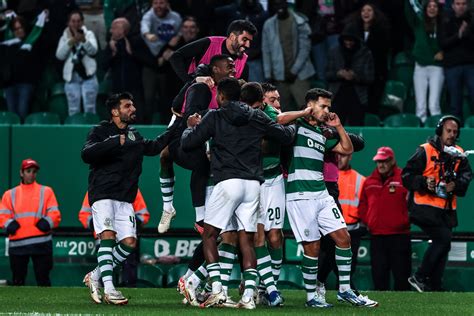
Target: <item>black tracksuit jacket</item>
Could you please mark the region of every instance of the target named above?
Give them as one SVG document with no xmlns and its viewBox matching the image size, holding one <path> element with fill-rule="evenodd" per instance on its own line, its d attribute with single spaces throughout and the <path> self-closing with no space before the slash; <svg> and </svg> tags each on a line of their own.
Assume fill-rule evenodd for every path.
<svg viewBox="0 0 474 316">
<path fill-rule="evenodd" d="M 88 188 L 90 205 L 99 200 L 104 199 L 110 199 L 119 201 L 132 203 L 137 195 L 139 177 L 142 171 L 142 166 L 143 156 L 154 156 L 159 154 L 166 146 L 171 130 L 167 131 L 153 140 L 144 139 L 134 127 L 129 126 L 124 129 L 120 129 L 112 122 L 103 121 L 98 125 L 93 127 L 88 136 L 81 153 L 81 156 L 84 162 L 90 165 L 89 182 Z M 120 145 L 120 134 L 127 136 L 124 145 Z"/>
</svg>

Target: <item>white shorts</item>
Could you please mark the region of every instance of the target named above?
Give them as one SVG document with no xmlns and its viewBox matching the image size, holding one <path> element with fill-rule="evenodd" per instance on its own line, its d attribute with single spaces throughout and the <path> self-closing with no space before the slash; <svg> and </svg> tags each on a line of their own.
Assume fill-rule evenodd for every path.
<svg viewBox="0 0 474 316">
<path fill-rule="evenodd" d="M 257 220 L 257 213 L 259 198 L 259 191 L 260 183 L 256 180 L 232 179 L 228 179 L 215 185 L 206 207 L 204 222 L 222 230 L 226 228 L 233 215 L 237 222 L 238 230 L 244 230 L 247 232 L 256 232 Z"/>
<path fill-rule="evenodd" d="M 132 204 L 130 203 L 107 199 L 103 199 L 95 202 L 91 205 L 93 219 L 94 229 L 97 234 L 99 234 L 106 230 L 108 230 L 116 232 L 116 240 L 120 241 L 128 237 L 136 238 L 136 228 L 135 213 Z"/>
<path fill-rule="evenodd" d="M 326 235 L 339 229 L 346 228 L 346 224 L 343 217 L 334 200 L 330 195 L 328 197 L 321 199 L 292 200 L 286 202 L 290 225 L 297 241 L 298 242 L 304 241 L 308 242 L 320 240 L 321 234 Z"/>
<path fill-rule="evenodd" d="M 282 229 L 284 224 L 285 214 L 285 186 L 283 176 L 281 175 L 274 178 L 266 180 L 260 187 L 260 203 L 258 220 L 258 224 L 263 224 L 266 232 L 272 229 Z"/>
</svg>

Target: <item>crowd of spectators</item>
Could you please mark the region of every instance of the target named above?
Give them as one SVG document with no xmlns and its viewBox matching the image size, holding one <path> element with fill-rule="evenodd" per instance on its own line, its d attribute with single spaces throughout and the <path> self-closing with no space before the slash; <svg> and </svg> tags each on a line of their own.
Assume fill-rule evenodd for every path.
<svg viewBox="0 0 474 316">
<path fill-rule="evenodd" d="M 200 0 L 194 1 L 172 0 L 59 0 L 37 1 L 1 1 L 0 28 L 0 87 L 4 91 L 3 109 L 17 113 L 23 120 L 28 113 L 49 110 L 47 104 L 37 105 L 44 72 L 53 72 L 56 82 L 63 80 L 69 115 L 80 112 L 99 112 L 98 94 L 128 90 L 135 96 L 139 123 L 150 124 L 155 113 L 159 113 L 158 123 L 167 124 L 171 115 L 171 102 L 184 84 L 175 74 L 169 62 L 175 50 L 197 39 L 211 35 L 224 35 L 230 22 L 236 19 L 247 19 L 254 23 L 258 31 L 248 51 L 249 81 L 276 83 L 281 95 L 283 110 L 298 108 L 302 103 L 301 96 L 312 86 L 325 86 L 335 94 L 334 107 L 347 125 L 363 125 L 365 112 L 382 115 L 381 107 L 386 103 L 386 81 L 394 79 L 390 71 L 397 56 L 404 53 L 413 60 L 414 71 L 406 88 L 409 96 L 400 110 L 415 112 L 423 124 L 430 115 L 449 113 L 462 118 L 467 110 L 462 106 L 469 94 L 471 108 L 474 101 L 474 24 L 471 12 L 474 7 L 472 0 L 335 0 L 293 1 L 277 0 L 262 1 L 254 0 Z M 409 99 L 415 100 L 415 106 L 410 110 Z M 100 86 L 109 87 L 102 92 Z"/>
</svg>

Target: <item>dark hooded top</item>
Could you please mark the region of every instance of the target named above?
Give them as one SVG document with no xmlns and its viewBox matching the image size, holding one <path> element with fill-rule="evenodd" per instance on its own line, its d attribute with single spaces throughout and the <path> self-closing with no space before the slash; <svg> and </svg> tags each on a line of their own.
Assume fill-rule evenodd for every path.
<svg viewBox="0 0 474 316">
<path fill-rule="evenodd" d="M 188 151 L 200 146 L 212 137 L 211 146 L 211 170 L 216 184 L 222 181 L 235 178 L 240 179 L 264 181 L 263 177 L 261 143 L 265 136 L 286 145 L 292 144 L 296 130 L 293 125 L 285 126 L 276 123 L 260 110 L 252 108 L 242 102 L 232 101 L 225 104 L 219 109 L 209 111 L 203 118 L 200 124 L 192 128 L 187 128 L 182 135 L 181 144 L 184 151 Z"/>
</svg>

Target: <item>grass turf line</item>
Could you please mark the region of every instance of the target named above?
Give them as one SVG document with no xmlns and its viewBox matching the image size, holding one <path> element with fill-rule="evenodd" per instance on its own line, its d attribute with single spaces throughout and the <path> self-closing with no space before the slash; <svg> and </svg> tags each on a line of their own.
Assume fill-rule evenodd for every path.
<svg viewBox="0 0 474 316">
<path fill-rule="evenodd" d="M 346 303 L 337 303 L 335 291 L 327 291 L 327 301 L 335 305 L 332 309 L 316 310 L 303 307 L 306 297 L 304 291 L 288 290 L 283 290 L 283 295 L 285 299 L 285 306 L 281 308 L 273 308 L 258 306 L 256 311 L 239 310 L 224 308 L 213 308 L 205 310 L 181 304 L 182 296 L 177 293 L 175 289 L 121 289 L 123 294 L 130 299 L 129 304 L 125 306 L 115 306 L 103 304 L 94 304 L 90 298 L 87 288 L 49 288 L 27 287 L 0 287 L 0 315 L 13 313 L 20 314 L 42 313 L 49 314 L 81 314 L 150 315 L 217 315 L 221 316 L 230 315 L 256 314 L 261 315 L 302 315 L 312 313 L 320 313 L 326 315 L 427 315 L 431 316 L 438 315 L 474 315 L 474 293 L 455 293 L 451 292 L 441 293 L 393 292 L 368 292 L 370 298 L 379 301 L 380 306 L 376 308 L 353 307 Z M 237 298 L 237 292 L 232 290 L 233 298 Z"/>
</svg>

